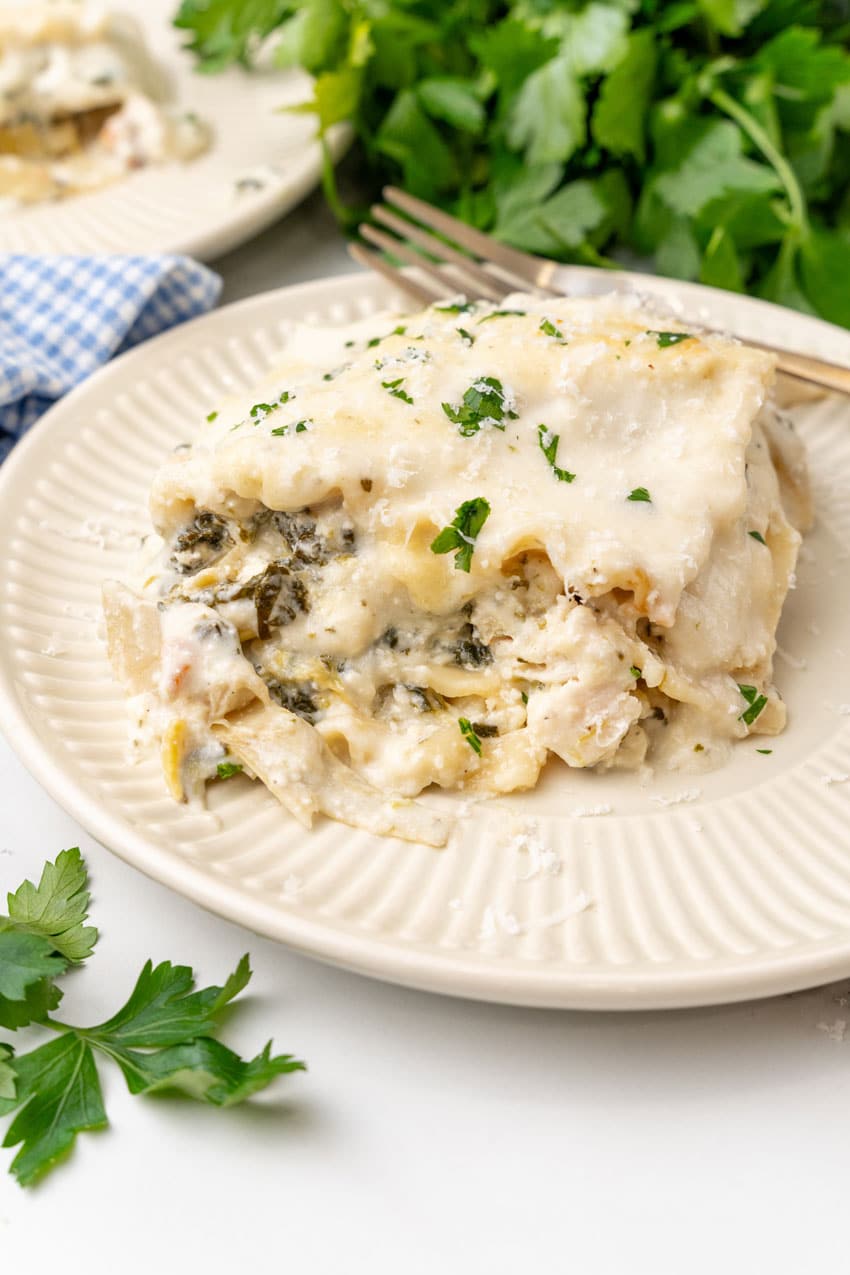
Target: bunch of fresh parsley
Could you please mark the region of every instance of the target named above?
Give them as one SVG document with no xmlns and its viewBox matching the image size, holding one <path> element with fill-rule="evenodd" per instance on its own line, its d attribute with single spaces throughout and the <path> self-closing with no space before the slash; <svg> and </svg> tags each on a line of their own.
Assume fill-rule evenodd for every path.
<svg viewBox="0 0 850 1275">
<path fill-rule="evenodd" d="M 304 1064 L 288 1055 L 272 1056 L 270 1042 L 256 1058 L 246 1061 L 213 1037 L 225 1006 L 248 984 L 251 973 L 246 955 L 223 986 L 195 990 L 191 968 L 147 961 L 128 1000 L 112 1017 L 97 1026 L 81 1028 L 53 1018 L 63 995 L 55 980 L 90 956 L 99 934 L 86 923 L 89 899 L 86 868 L 78 849 L 63 850 L 54 863 L 46 863 L 38 886 L 27 881 L 7 897 L 7 915 L 0 917 L 0 1027 L 13 1031 L 29 1026 L 50 1030 L 56 1037 L 22 1055 L 0 1040 L 0 1115 L 16 1112 L 2 1145 L 21 1146 L 10 1168 L 24 1187 L 36 1181 L 70 1151 L 78 1133 L 107 1126 L 96 1057 L 107 1057 L 118 1065 L 134 1095 L 170 1088 L 219 1107 L 237 1104 L 268 1085 L 277 1075 L 302 1069 Z"/>
<path fill-rule="evenodd" d="M 313 103 L 321 134 L 340 120 L 352 123 L 372 192 L 387 178 L 519 248 L 568 261 L 606 265 L 617 247 L 652 255 L 660 272 L 762 296 L 850 326 L 850 2 L 844 0 L 207 0 L 184 0 L 176 18 L 205 72 L 236 62 L 251 65 L 263 44 L 281 66 L 300 65 L 316 77 Z M 325 163 L 325 188 L 336 213 L 344 219 L 331 164 Z"/>
</svg>

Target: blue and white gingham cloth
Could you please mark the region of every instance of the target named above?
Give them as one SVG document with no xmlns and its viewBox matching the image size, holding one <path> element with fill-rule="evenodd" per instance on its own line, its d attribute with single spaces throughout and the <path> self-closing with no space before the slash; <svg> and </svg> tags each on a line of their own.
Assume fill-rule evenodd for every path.
<svg viewBox="0 0 850 1275">
<path fill-rule="evenodd" d="M 221 279 L 199 263 L 183 256 L 36 256 L 0 254 L 0 462 L 17 440 L 55 400 L 79 383 L 111 357 L 160 332 L 210 309 L 220 295 Z"/>
</svg>

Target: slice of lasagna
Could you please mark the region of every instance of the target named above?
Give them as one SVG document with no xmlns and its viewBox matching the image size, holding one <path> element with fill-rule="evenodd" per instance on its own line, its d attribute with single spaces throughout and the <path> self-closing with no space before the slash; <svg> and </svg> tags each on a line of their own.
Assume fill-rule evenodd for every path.
<svg viewBox="0 0 850 1275">
<path fill-rule="evenodd" d="M 808 510 L 804 459 L 795 437 L 767 401 L 775 369 L 770 357 L 725 338 L 693 336 L 631 299 L 614 296 L 595 300 L 513 299 L 499 310 L 486 303 L 440 304 L 409 318 L 347 329 L 300 329 L 288 344 L 288 359 L 256 395 L 212 411 L 193 446 L 176 451 L 154 479 L 151 508 L 162 548 L 141 587 L 107 586 L 106 609 L 111 660 L 147 728 L 160 742 L 168 788 L 181 801 L 239 768 L 258 778 L 305 824 L 317 810 L 357 826 L 439 844 L 448 825 L 409 800 L 431 784 L 486 795 L 530 788 L 551 756 L 573 767 L 717 765 L 737 738 L 782 730 L 786 710 L 771 680 L 775 633 Z"/>
<path fill-rule="evenodd" d="M 195 116 L 170 112 L 161 104 L 166 94 L 161 75 L 145 50 L 141 29 L 127 14 L 109 14 L 99 5 L 73 0 L 56 0 L 52 3 L 11 4 L 0 7 L 0 196 L 17 205 L 55 199 L 113 182 L 135 168 L 171 159 L 189 159 L 207 146 L 207 133 Z"/>
</svg>

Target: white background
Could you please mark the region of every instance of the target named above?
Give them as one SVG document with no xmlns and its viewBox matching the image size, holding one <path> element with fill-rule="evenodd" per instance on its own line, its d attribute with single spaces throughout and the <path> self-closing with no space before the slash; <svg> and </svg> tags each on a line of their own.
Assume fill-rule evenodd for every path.
<svg viewBox="0 0 850 1275">
<path fill-rule="evenodd" d="M 20 1275 L 158 1275 L 263 1271 L 296 1275 L 466 1275 L 561 1271 L 584 1275 L 782 1274 L 848 1268 L 847 1202 L 850 1155 L 850 1047 L 823 1030 L 850 1018 L 850 984 L 760 1003 L 693 1012 L 596 1015 L 513 1009 L 445 999 L 380 984 L 306 960 L 204 912 L 125 866 L 92 840 L 45 795 L 0 741 L 0 890 L 14 887 L 64 847 L 79 844 L 89 862 L 100 943 L 90 966 L 66 979 L 65 1018 L 96 1023 L 119 1007 L 147 957 L 192 964 L 204 982 L 220 982 L 248 949 L 256 976 L 224 1035 L 241 1052 L 255 1052 L 269 1037 L 310 1064 L 252 1105 L 223 1112 L 175 1100 L 130 1098 L 118 1073 L 102 1068 L 110 1130 L 82 1136 L 70 1160 L 35 1190 L 24 1192 L 4 1173 L 12 1153 L 0 1152 L 0 1270 Z M 224 301 L 347 268 L 343 247 L 317 197 L 282 224 L 217 264 L 226 281 Z"/>
</svg>

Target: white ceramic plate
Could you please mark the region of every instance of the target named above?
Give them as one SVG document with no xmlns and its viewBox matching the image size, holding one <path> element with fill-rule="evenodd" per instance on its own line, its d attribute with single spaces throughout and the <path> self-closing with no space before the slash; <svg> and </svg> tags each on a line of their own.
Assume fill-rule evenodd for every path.
<svg viewBox="0 0 850 1275">
<path fill-rule="evenodd" d="M 357 275 L 268 293 L 219 311 L 147 343 L 99 372 L 48 413 L 0 470 L 4 554 L 0 558 L 0 715 L 11 744 L 50 793 L 97 837 L 139 868 L 222 915 L 309 953 L 369 974 L 443 992 L 517 1003 L 600 1008 L 677 1006 L 737 999 L 797 988 L 850 973 L 850 616 L 846 596 L 850 517 L 850 403 L 832 399 L 806 404 L 794 412 L 810 451 L 819 518 L 782 621 L 778 682 L 789 704 L 790 726 L 782 737 L 741 742 L 729 767 L 700 778 L 663 778 L 643 788 L 637 778 L 551 769 L 538 792 L 478 807 L 445 852 L 384 840 L 323 820 L 305 834 L 260 786 L 238 778 L 210 792 L 210 814 L 191 812 L 168 799 L 155 756 L 129 765 L 122 693 L 112 681 L 98 632 L 100 581 L 120 572 L 146 523 L 145 504 L 150 477 L 166 451 L 186 438 L 186 424 L 217 404 L 223 392 L 258 377 L 274 358 L 294 320 L 347 321 L 394 303 L 384 283 Z M 709 290 L 623 275 L 619 283 L 656 290 L 705 316 L 783 333 L 788 342 L 850 358 L 850 334 L 788 312 Z M 529 826 L 562 863 L 555 876 L 515 846 L 514 837 Z M 574 271 L 570 282 L 598 286 L 599 272 Z"/>
<path fill-rule="evenodd" d="M 214 77 L 196 73 L 193 58 L 181 49 L 184 36 L 170 25 L 179 0 L 147 0 L 141 12 L 128 0 L 116 0 L 114 8 L 131 10 L 142 25 L 151 50 L 170 83 L 172 102 L 181 110 L 194 111 L 213 129 L 210 149 L 194 161 L 148 167 L 111 186 L 56 203 L 35 206 L 0 215 L 0 251 L 27 253 L 185 253 L 204 260 L 212 259 L 253 236 L 288 211 L 317 185 L 322 164 L 313 115 L 282 112 L 279 108 L 303 102 L 311 96 L 310 78 L 298 71 L 250 74 L 236 67 Z M 334 151 L 340 151 L 345 136 L 340 130 L 334 137 Z"/>
</svg>

